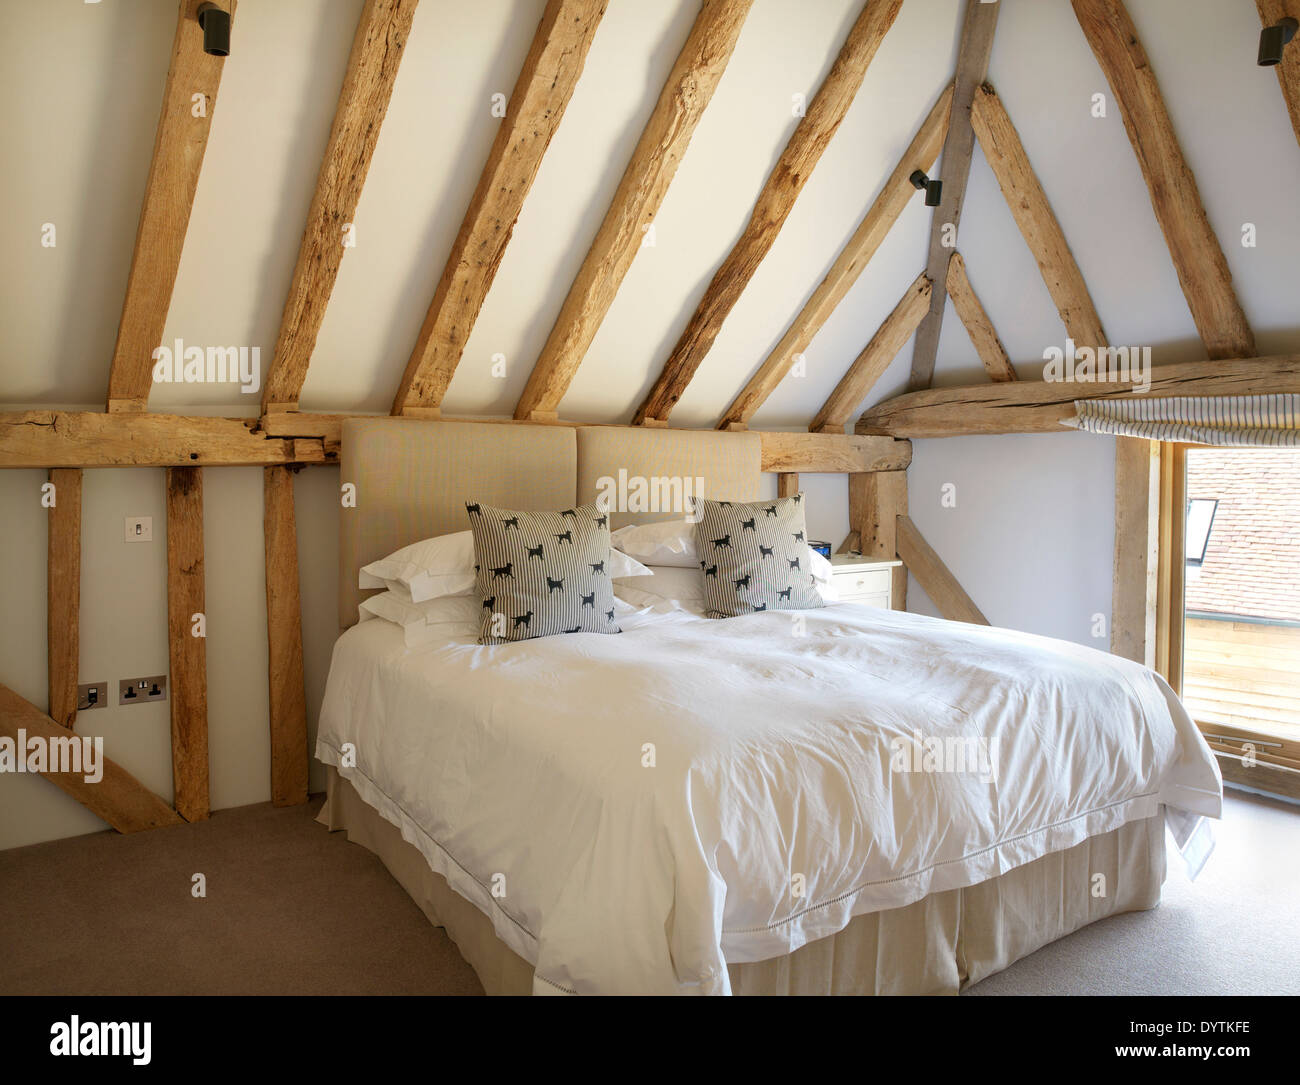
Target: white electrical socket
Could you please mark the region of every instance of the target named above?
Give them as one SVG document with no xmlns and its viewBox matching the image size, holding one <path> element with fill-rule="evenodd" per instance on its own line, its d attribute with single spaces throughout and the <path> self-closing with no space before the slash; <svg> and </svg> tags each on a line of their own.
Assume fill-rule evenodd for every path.
<svg viewBox="0 0 1300 1085">
<path fill-rule="evenodd" d="M 151 542 L 153 537 L 152 530 L 152 517 L 127 517 L 125 521 L 125 542 Z"/>
</svg>

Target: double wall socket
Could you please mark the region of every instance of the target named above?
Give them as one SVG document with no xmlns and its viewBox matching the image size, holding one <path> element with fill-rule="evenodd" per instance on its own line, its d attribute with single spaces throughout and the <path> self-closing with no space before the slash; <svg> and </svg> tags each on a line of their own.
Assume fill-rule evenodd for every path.
<svg viewBox="0 0 1300 1085">
<path fill-rule="evenodd" d="M 166 700 L 167 675 L 158 675 L 140 678 L 121 680 L 119 684 L 119 692 L 118 705 L 131 705 Z"/>
</svg>

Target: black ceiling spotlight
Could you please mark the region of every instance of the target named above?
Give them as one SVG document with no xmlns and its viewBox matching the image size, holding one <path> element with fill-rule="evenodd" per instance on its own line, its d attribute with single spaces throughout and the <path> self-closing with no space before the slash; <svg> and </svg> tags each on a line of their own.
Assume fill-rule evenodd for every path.
<svg viewBox="0 0 1300 1085">
<path fill-rule="evenodd" d="M 918 169 L 911 174 L 909 180 L 917 190 L 924 189 L 926 193 L 925 206 L 936 207 L 940 205 L 942 192 L 942 181 L 938 179 L 930 179 L 923 171 Z"/>
<path fill-rule="evenodd" d="M 1261 32 L 1258 56 L 1258 66 L 1274 66 L 1282 62 L 1284 46 L 1291 41 L 1300 25 L 1296 18 L 1286 16 L 1275 25 L 1263 28 Z"/>
<path fill-rule="evenodd" d="M 197 13 L 197 20 L 203 31 L 203 47 L 206 54 L 224 57 L 229 55 L 231 18 L 229 12 L 219 7 L 214 3 L 204 3 L 199 6 Z"/>
</svg>

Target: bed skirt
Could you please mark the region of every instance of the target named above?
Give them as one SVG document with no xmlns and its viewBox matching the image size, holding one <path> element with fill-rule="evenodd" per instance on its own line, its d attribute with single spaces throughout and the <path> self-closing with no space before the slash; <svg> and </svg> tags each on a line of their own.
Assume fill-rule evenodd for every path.
<svg viewBox="0 0 1300 1085">
<path fill-rule="evenodd" d="M 810 994 L 954 994 L 1058 939 L 1107 916 L 1156 907 L 1166 870 L 1163 807 L 1160 815 L 1132 822 L 973 886 L 936 893 L 903 907 L 857 916 L 843 930 L 781 957 L 727 966 L 735 995 Z M 531 995 L 534 967 L 496 939 L 490 920 L 431 869 L 417 848 L 403 839 L 400 830 L 365 803 L 332 766 L 327 766 L 327 800 L 316 820 L 332 831 L 345 830 L 349 839 L 375 853 L 433 924 L 444 928 L 489 995 Z"/>
</svg>

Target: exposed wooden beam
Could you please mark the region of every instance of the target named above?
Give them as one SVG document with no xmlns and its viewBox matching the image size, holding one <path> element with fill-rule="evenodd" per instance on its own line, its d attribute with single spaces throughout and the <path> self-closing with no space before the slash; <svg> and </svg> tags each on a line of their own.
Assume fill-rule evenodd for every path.
<svg viewBox="0 0 1300 1085">
<path fill-rule="evenodd" d="M 954 250 L 949 264 L 946 285 L 956 313 L 963 324 L 992 381 L 1001 382 L 1018 380 L 1018 376 L 992 322 L 969 280 L 964 259 Z"/>
<path fill-rule="evenodd" d="M 924 271 L 911 285 L 831 394 L 809 427 L 812 432 L 842 432 L 853 414 L 926 315 L 934 286 Z"/>
<path fill-rule="evenodd" d="M 980 434 L 1071 432 L 1060 422 L 1075 417 L 1074 400 L 1145 398 L 1163 396 L 1258 395 L 1272 393 L 1300 393 L 1300 354 L 1253 359 L 1232 359 L 1165 366 L 1151 370 L 1151 389 L 1147 394 L 1134 396 L 1128 384 L 1027 381 L 936 389 L 907 394 L 875 405 L 862 416 L 855 429 L 861 434 L 887 434 L 904 439 Z"/>
<path fill-rule="evenodd" d="M 1284 50 L 1282 63 L 1276 66 L 1275 70 L 1297 140 L 1300 141 L 1300 49 L 1293 40 L 1292 44 Z M 1263 26 L 1275 26 L 1285 17 L 1300 19 L 1300 0 L 1255 0 Z"/>
<path fill-rule="evenodd" d="M 1160 464 L 1160 442 L 1120 437 L 1116 443 L 1115 489 L 1115 538 L 1110 648 L 1113 653 L 1154 668 L 1156 661 L 1156 639 Z"/>
<path fill-rule="evenodd" d="M 204 53 L 203 32 L 197 21 L 197 9 L 204 0 L 184 0 L 180 5 L 161 111 L 108 382 L 107 409 L 111 411 L 145 411 L 152 383 L 152 352 L 160 346 L 206 146 L 225 58 Z M 237 0 L 221 0 L 220 6 L 230 11 L 233 26 Z"/>
<path fill-rule="evenodd" d="M 142 412 L 117 414 L 39 410 L 0 414 L 0 468 L 63 467 L 114 467 L 225 466 L 338 462 L 324 448 L 321 440 L 270 438 L 260 430 L 258 420 L 180 416 Z"/>
<path fill-rule="evenodd" d="M 418 0 L 366 0 L 358 22 L 349 60 L 285 304 L 272 363 L 266 375 L 262 399 L 263 409 L 296 409 L 310 360 L 346 247 L 344 231 L 352 224 L 389 101 Z"/>
<path fill-rule="evenodd" d="M 856 551 L 860 551 L 861 541 L 860 533 L 857 530 L 849 532 L 835 552 L 838 554 L 846 554 Z"/>
<path fill-rule="evenodd" d="M 753 0 L 704 0 L 694 25 L 668 77 L 612 201 L 534 367 L 514 413 L 517 419 L 555 415 L 644 240 L 644 232 L 653 222 L 697 126 L 727 66 Z"/>
<path fill-rule="evenodd" d="M 976 93 L 971 117 L 974 130 L 1016 222 L 1035 260 L 1068 334 L 1080 346 L 1098 347 L 1107 344 L 1105 332 L 1085 281 L 1015 128 L 1000 99 L 990 85 L 984 83 Z"/>
<path fill-rule="evenodd" d="M 765 472 L 839 473 L 905 469 L 911 461 L 911 447 L 907 442 L 848 434 L 819 434 L 796 432 L 758 431 L 761 439 L 762 451 L 761 470 Z M 323 442 L 326 452 L 337 458 L 344 415 L 304 414 L 267 415 L 262 421 L 265 431 L 273 435 L 300 437 Z M 559 420 L 544 422 L 504 418 L 460 417 L 441 421 L 525 425 L 544 424 L 580 428 L 589 424 Z"/>
<path fill-rule="evenodd" d="M 459 232 L 455 240 L 391 408 L 393 415 L 439 409 L 504 254 L 525 200 L 581 74 L 592 39 L 607 6 L 607 0 L 548 0 L 547 4 Z"/>
<path fill-rule="evenodd" d="M 1111 88 L 1148 187 L 1155 214 L 1164 233 L 1177 274 L 1197 328 L 1210 359 L 1249 357 L 1256 353 L 1255 338 L 1234 290 L 1226 259 L 1208 220 L 1194 177 L 1184 157 L 1150 63 L 1122 0 L 1072 0 L 1076 16 Z"/>
<path fill-rule="evenodd" d="M 752 417 L 790 371 L 798 355 L 805 351 L 863 271 L 911 198 L 918 196 L 908 177 L 917 169 L 928 172 L 934 164 L 947 131 L 952 99 L 951 84 L 937 101 L 850 240 L 839 253 L 829 271 L 780 340 L 719 421 L 717 429 L 745 428 Z"/>
<path fill-rule="evenodd" d="M 50 771 L 49 763 L 42 775 L 119 832 L 126 833 L 181 823 L 181 819 L 173 809 L 119 765 L 104 756 L 102 760 L 102 778 L 92 784 L 85 781 L 86 772 Z M 8 687 L 0 684 L 0 737 L 9 738 L 16 744 L 22 739 L 38 738 L 52 751 L 69 742 L 83 742 L 83 737 L 72 734 Z"/>
<path fill-rule="evenodd" d="M 902 0 L 867 0 L 830 71 L 799 122 L 758 197 L 747 226 L 715 274 L 651 390 L 635 414 L 634 423 L 665 422 L 721 331 L 722 325 L 776 239 L 797 198 L 852 103 L 874 55 L 901 8 Z"/>
<path fill-rule="evenodd" d="M 933 376 L 945 307 L 948 260 L 956 242 L 974 147 L 974 136 L 971 124 L 971 109 L 976 90 L 986 77 L 1000 5 L 997 1 L 968 0 L 958 54 L 951 115 L 941 161 L 942 198 L 933 215 L 926 268 L 926 274 L 936 286 L 932 293 L 928 312 L 918 328 L 908 389 L 917 390 L 929 387 Z"/>
<path fill-rule="evenodd" d="M 778 473 L 777 480 L 777 493 L 779 498 L 791 497 L 799 493 L 799 473 Z"/>
<path fill-rule="evenodd" d="M 202 468 L 183 467 L 166 470 L 166 493 L 167 589 L 171 740 L 174 809 L 189 823 L 209 817 L 209 790 L 204 549 L 203 482 Z M 203 627 L 196 630 L 194 617 L 201 616 Z"/>
<path fill-rule="evenodd" d="M 911 446 L 906 442 L 895 441 L 888 445 L 863 445 L 852 443 L 864 439 L 858 435 L 801 433 L 761 431 L 762 453 L 761 470 L 765 472 L 843 473 L 904 470 L 911 463 Z"/>
<path fill-rule="evenodd" d="M 898 557 L 898 521 L 908 513 L 908 494 L 906 472 L 853 473 L 848 476 L 850 538 L 856 536 L 856 548 L 866 557 L 891 561 Z M 906 610 L 907 572 L 906 567 L 895 567 L 892 572 L 892 610 Z"/>
<path fill-rule="evenodd" d="M 78 705 L 79 649 L 79 594 L 80 580 L 82 471 L 75 469 L 58 469 L 49 471 L 49 481 L 53 486 L 53 504 L 48 509 L 47 617 L 49 716 L 58 724 L 69 729 L 74 726 Z"/>
<path fill-rule="evenodd" d="M 1158 575 L 1155 653 L 1155 668 L 1178 695 L 1182 695 L 1185 590 L 1186 446 L 1166 443 L 1161 449 L 1158 524 Z"/>
<path fill-rule="evenodd" d="M 896 541 L 898 555 L 943 616 L 947 619 L 985 625 L 990 624 L 934 550 L 923 537 L 908 515 L 898 516 Z"/>
<path fill-rule="evenodd" d="M 264 526 L 271 754 L 271 787 L 273 804 L 280 806 L 300 804 L 307 800 L 308 760 L 306 712 L 296 531 L 292 473 L 287 467 L 269 467 L 264 470 Z"/>
</svg>

